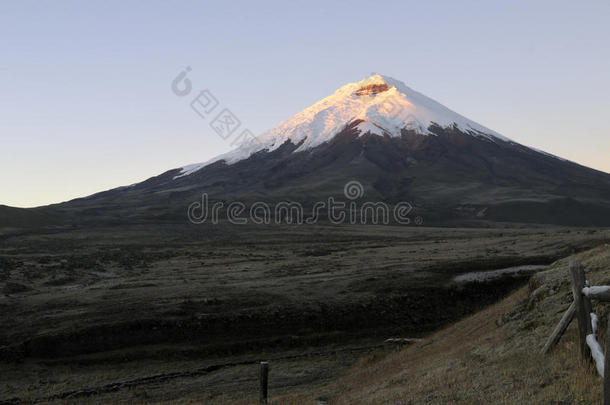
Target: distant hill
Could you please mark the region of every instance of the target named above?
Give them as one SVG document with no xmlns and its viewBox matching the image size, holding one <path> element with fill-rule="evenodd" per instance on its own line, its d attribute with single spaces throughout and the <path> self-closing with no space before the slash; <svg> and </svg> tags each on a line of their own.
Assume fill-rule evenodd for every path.
<svg viewBox="0 0 610 405">
<path fill-rule="evenodd" d="M 0 228 L 35 228 L 61 224 L 66 222 L 67 219 L 65 215 L 61 214 L 50 208 L 40 207 L 42 208 L 17 208 L 4 205 L 0 205 Z"/>
</svg>

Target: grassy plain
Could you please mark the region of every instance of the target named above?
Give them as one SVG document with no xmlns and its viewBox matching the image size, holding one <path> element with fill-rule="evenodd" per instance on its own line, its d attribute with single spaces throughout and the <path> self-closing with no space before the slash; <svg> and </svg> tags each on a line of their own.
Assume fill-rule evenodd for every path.
<svg viewBox="0 0 610 405">
<path fill-rule="evenodd" d="M 0 381 L 0 401 L 25 402 L 119 403 L 178 402 L 220 403 L 237 400 L 251 401 L 257 390 L 256 361 L 268 358 L 272 361 L 271 388 L 273 395 L 308 395 L 332 398 L 338 391 L 330 386 L 340 374 L 364 361 L 386 358 L 387 348 L 380 347 L 388 337 L 423 337 L 500 299 L 524 283 L 523 279 L 508 278 L 485 284 L 457 284 L 451 280 L 458 274 L 526 264 L 545 264 L 610 240 L 610 230 L 551 228 L 466 229 L 384 226 L 235 226 L 225 225 L 186 226 L 169 224 L 161 226 L 139 225 L 91 229 L 49 228 L 43 231 L 17 231 L 10 229 L 0 233 Z"/>
</svg>

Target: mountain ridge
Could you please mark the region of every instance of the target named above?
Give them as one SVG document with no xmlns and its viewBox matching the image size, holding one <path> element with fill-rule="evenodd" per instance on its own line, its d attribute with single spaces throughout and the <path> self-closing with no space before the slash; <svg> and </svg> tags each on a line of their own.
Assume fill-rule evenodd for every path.
<svg viewBox="0 0 610 405">
<path fill-rule="evenodd" d="M 224 160 L 229 164 L 242 160 L 259 151 L 265 149 L 272 151 L 288 140 L 295 144 L 302 143 L 295 152 L 307 150 L 329 141 L 346 127 L 357 120 L 362 121 L 358 128 L 361 134 L 370 133 L 378 135 L 400 136 L 402 129 L 412 130 L 422 135 L 434 135 L 429 129 L 430 125 L 437 125 L 442 127 L 455 126 L 464 132 L 494 140 L 514 142 L 508 138 L 451 110 L 438 102 L 412 89 L 399 80 L 379 74 L 374 74 L 360 81 L 348 83 L 342 86 L 333 93 L 278 124 L 273 128 L 254 138 L 248 140 L 233 150 L 201 163 L 192 164 L 182 167 L 180 175 L 188 175 L 218 160 Z"/>
<path fill-rule="evenodd" d="M 239 148 L 205 163 L 172 169 L 139 183 L 106 191 L 53 206 L 58 211 L 93 222 L 166 221 L 187 221 L 187 208 L 205 194 L 210 200 L 222 202 L 239 201 L 246 204 L 261 201 L 273 205 L 283 201 L 293 201 L 307 205 L 330 198 L 344 198 L 344 186 L 351 181 L 360 182 L 364 193 L 363 201 L 390 203 L 408 202 L 428 226 L 503 226 L 507 224 L 546 224 L 576 226 L 610 226 L 610 175 L 517 143 L 460 115 L 393 79 L 378 74 L 361 81 L 350 83 Z"/>
</svg>

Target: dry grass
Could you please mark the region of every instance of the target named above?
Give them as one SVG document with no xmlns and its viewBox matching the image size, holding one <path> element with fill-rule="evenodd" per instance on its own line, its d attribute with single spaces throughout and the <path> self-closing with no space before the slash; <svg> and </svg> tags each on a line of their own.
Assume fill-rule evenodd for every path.
<svg viewBox="0 0 610 405">
<path fill-rule="evenodd" d="M 546 271 L 537 275 L 525 286 L 498 303 L 431 335 L 422 342 L 395 352 L 375 351 L 360 359 L 354 367 L 330 383 L 297 392 L 272 397 L 270 403 L 280 405 L 306 405 L 319 404 L 340 405 L 355 404 L 398 405 L 435 404 L 600 404 L 602 392 L 602 382 L 591 365 L 580 360 L 575 321 L 550 356 L 539 354 L 539 350 L 571 300 L 568 273 L 569 258 L 555 263 Z M 578 255 L 587 268 L 588 278 L 594 284 L 610 284 L 610 247 L 606 245 Z M 177 401 L 158 403 L 191 404 L 248 405 L 257 403 L 257 398 L 252 393 L 239 397 L 234 396 L 207 398 L 186 396 Z M 600 330 L 604 330 L 606 308 L 597 304 L 594 309 L 602 318 Z"/>
<path fill-rule="evenodd" d="M 543 253 L 556 255 L 573 246 L 581 248 L 610 237 L 610 231 L 530 230 L 469 230 L 369 227 L 361 231 L 322 229 L 317 233 L 289 234 L 273 231 L 264 237 L 253 233 L 245 239 L 249 243 L 181 245 L 156 250 L 155 244 L 112 249 L 114 242 L 74 249 L 83 255 L 72 255 L 72 244 L 49 237 L 46 253 L 40 254 L 40 236 L 28 236 L 0 249 L 1 254 L 11 259 L 7 279 L 35 287 L 31 291 L 0 298 L 6 341 L 38 333 L 58 333 L 78 325 L 123 321 L 127 318 L 163 316 L 186 307 L 192 297 L 202 297 L 200 311 L 233 311 L 257 306 L 262 302 L 251 299 L 263 296 L 280 309 L 285 303 L 336 302 L 358 302 L 372 294 L 382 294 L 386 287 L 399 288 L 431 284 L 455 274 L 455 264 L 521 257 L 527 261 Z M 360 360 L 355 367 L 335 378 L 337 371 L 354 363 L 352 358 L 335 360 L 317 357 L 284 365 L 273 364 L 272 401 L 281 404 L 315 404 L 320 398 L 332 404 L 483 403 L 593 403 L 598 400 L 601 384 L 593 371 L 583 374 L 578 358 L 572 329 L 554 354 L 544 359 L 536 353 L 570 302 L 566 261 L 561 261 L 533 280 L 529 288 L 520 290 L 507 299 L 430 336 L 425 343 L 393 353 L 376 352 Z M 93 387 L 143 376 L 201 367 L 202 360 L 179 357 L 175 360 L 161 359 L 99 362 L 89 366 L 77 364 L 58 365 L 32 361 L 0 368 L 2 398 L 37 398 L 82 387 Z M 205 376 L 149 385 L 97 396 L 75 398 L 71 403 L 98 403 L 251 404 L 256 402 L 256 370 L 234 368 Z M 610 284 L 610 250 L 606 248 L 581 255 L 590 271 L 593 284 Z M 117 253 L 97 272 L 90 272 L 105 250 Z M 44 276 L 63 281 L 74 275 L 79 288 L 54 285 Z M 531 305 L 526 305 L 533 290 L 547 285 L 549 290 Z M 94 360 L 104 359 L 104 352 L 93 355 Z M 495 324 L 499 318 L 505 319 L 500 327 Z M 140 256 L 150 261 L 141 265 Z M 226 392 L 226 398 L 216 396 Z"/>
<path fill-rule="evenodd" d="M 569 303 L 568 259 L 557 262 L 547 271 L 536 276 L 527 287 L 522 288 L 500 302 L 432 335 L 423 342 L 386 356 L 374 353 L 362 359 L 356 366 L 325 388 L 331 405 L 368 404 L 414 405 L 419 404 L 588 404 L 601 403 L 602 382 L 591 365 L 581 361 L 577 345 L 576 321 L 572 324 L 551 355 L 540 355 L 539 349 Z M 607 245 L 579 255 L 588 270 L 588 278 L 596 285 L 610 281 L 610 249 Z M 272 398 L 276 404 L 315 404 L 316 395 L 300 395 Z M 595 311 L 602 314 L 606 312 L 604 307 L 597 305 Z M 533 291 L 538 290 L 544 292 L 533 297 Z"/>
<path fill-rule="evenodd" d="M 599 402 L 601 384 L 598 377 L 579 362 L 574 330 L 563 340 L 560 348 L 551 356 L 538 355 L 538 347 L 532 347 L 520 341 L 518 337 L 510 338 L 494 321 L 510 310 L 526 297 L 526 290 L 522 289 L 506 300 L 448 328 L 432 336 L 427 346 L 414 346 L 373 364 L 364 363 L 337 382 L 337 398 L 332 404 L 420 404 L 424 403 L 447 404 L 521 404 L 576 403 L 581 400 L 585 403 Z"/>
</svg>

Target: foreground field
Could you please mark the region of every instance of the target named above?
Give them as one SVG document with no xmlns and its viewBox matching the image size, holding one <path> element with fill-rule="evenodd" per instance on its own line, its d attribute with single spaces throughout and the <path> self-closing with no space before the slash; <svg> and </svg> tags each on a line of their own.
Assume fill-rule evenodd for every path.
<svg viewBox="0 0 610 405">
<path fill-rule="evenodd" d="M 366 356 L 355 366 L 321 389 L 330 405 L 354 404 L 491 404 L 601 404 L 602 382 L 592 364 L 581 361 L 578 346 L 577 328 L 575 320 L 553 352 L 544 356 L 539 352 L 546 339 L 572 300 L 568 269 L 570 257 L 557 262 L 531 279 L 530 283 L 500 302 L 427 337 L 423 342 L 395 353 Z M 610 246 L 606 245 L 575 256 L 584 262 L 588 279 L 594 284 L 610 284 Z M 275 397 L 278 404 L 312 404 L 320 395 L 299 394 Z M 609 308 L 598 303 L 594 309 L 602 321 L 600 332 L 605 330 Z M 251 400 L 225 402 L 225 404 L 252 404 Z M 601 332 L 600 342 L 605 338 Z"/>
<path fill-rule="evenodd" d="M 350 392 L 333 383 L 338 375 L 355 365 L 363 355 L 376 359 L 388 352 L 379 346 L 388 336 L 421 337 L 498 299 L 523 283 L 519 278 L 509 278 L 483 284 L 452 282 L 460 274 L 526 264 L 544 264 L 610 240 L 610 231 L 549 228 L 527 229 L 455 229 L 400 227 L 298 227 L 182 226 L 148 227 L 143 225 L 90 231 L 58 229 L 41 233 L 4 234 L 0 247 L 0 314 L 3 326 L 0 336 L 0 401 L 25 402 L 121 403 L 167 401 L 217 403 L 236 400 L 250 401 L 256 391 L 256 361 L 263 359 L 273 360 L 271 387 L 274 395 L 293 395 L 300 392 L 322 398 L 349 398 Z"/>
</svg>

